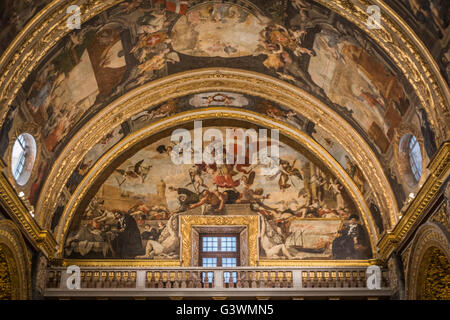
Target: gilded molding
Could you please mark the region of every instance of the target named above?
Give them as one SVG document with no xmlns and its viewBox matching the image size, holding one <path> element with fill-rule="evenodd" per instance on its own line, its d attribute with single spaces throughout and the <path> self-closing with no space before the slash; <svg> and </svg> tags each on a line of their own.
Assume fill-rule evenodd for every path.
<svg viewBox="0 0 450 320">
<path fill-rule="evenodd" d="M 369 232 L 372 252 L 376 253 L 375 246 L 375 235 L 374 226 L 370 212 L 359 190 L 347 173 L 334 158 L 316 142 L 301 131 L 278 121 L 247 110 L 232 110 L 225 108 L 206 108 L 177 114 L 158 121 L 148 126 L 141 129 L 127 137 L 107 152 L 89 171 L 67 203 L 56 236 L 58 243 L 63 244 L 68 233 L 72 219 L 76 213 L 79 205 L 91 186 L 103 171 L 118 155 L 127 150 L 132 146 L 142 140 L 162 130 L 195 120 L 204 119 L 226 118 L 231 119 L 238 119 L 254 123 L 262 126 L 279 129 L 281 134 L 299 143 L 309 150 L 319 160 L 326 165 L 331 172 L 339 179 L 355 203 Z M 63 247 L 60 246 L 57 254 L 58 258 L 62 257 Z"/>
<path fill-rule="evenodd" d="M 104 259 L 53 259 L 50 264 L 55 267 L 57 266 L 66 267 L 72 265 L 76 265 L 80 267 L 106 267 L 110 268 L 119 267 L 127 267 L 131 268 L 136 267 L 182 267 L 181 260 L 152 260 L 132 259 L 126 260 Z M 311 260 L 307 261 L 303 260 L 267 260 L 261 259 L 257 262 L 257 266 L 262 267 L 342 267 L 367 267 L 371 265 L 379 265 L 381 264 L 380 260 L 319 260 L 315 261 Z"/>
<path fill-rule="evenodd" d="M 147 84 L 123 96 L 105 108 L 89 121 L 69 142 L 54 164 L 43 187 L 36 209 L 38 222 L 44 226 L 49 226 L 58 198 L 62 191 L 67 180 L 86 154 L 104 135 L 127 119 L 136 114 L 168 100 L 194 93 L 221 90 L 244 93 L 261 97 L 291 108 L 309 119 L 339 142 L 360 167 L 373 193 L 376 203 L 383 210 L 383 215 L 389 219 L 391 226 L 397 221 L 397 208 L 394 196 L 390 188 L 381 165 L 371 149 L 350 125 L 344 121 L 339 121 L 339 116 L 332 110 L 317 100 L 296 87 L 271 77 L 257 73 L 234 69 L 220 69 L 210 68 L 173 75 Z M 179 114 L 153 123 L 153 133 L 171 126 L 191 120 L 197 117 L 196 113 L 206 110 L 202 109 Z M 281 122 L 255 113 L 247 112 L 245 116 L 242 110 L 240 118 L 251 122 L 256 118 L 263 119 L 263 125 L 270 122 L 269 127 L 274 126 L 288 128 L 292 135 L 307 137 L 304 133 Z M 221 110 L 217 109 L 216 118 L 229 114 L 227 109 Z M 319 148 L 322 155 L 319 159 L 326 153 L 328 158 L 332 158 L 323 148 Z M 354 191 L 353 198 L 357 198 L 358 191 Z M 178 119 L 176 123 L 166 119 Z M 202 116 L 211 119 L 211 114 Z M 104 159 L 105 155 L 97 162 L 101 163 Z M 124 146 L 117 153 L 122 151 L 128 146 Z M 347 176 L 339 172 L 337 176 Z M 356 202 L 364 203 L 363 199 Z M 161 121 L 167 121 L 163 126 Z"/>
<path fill-rule="evenodd" d="M 146 267 L 180 267 L 181 265 L 179 260 L 154 260 L 146 259 L 148 260 L 138 259 L 125 259 L 121 260 L 111 259 L 72 259 L 56 260 L 56 259 L 51 261 L 51 266 L 58 266 L 67 267 L 71 265 L 75 265 L 81 267 Z"/>
<path fill-rule="evenodd" d="M 448 107 L 450 98 L 448 88 L 430 54 L 413 32 L 392 10 L 381 1 L 353 0 L 355 1 L 343 0 L 330 1 L 324 0 L 316 0 L 325 6 L 338 13 L 357 25 L 372 37 L 390 56 L 402 70 L 426 109 L 434 128 L 438 127 L 438 140 L 443 141 L 448 135 L 449 112 Z M 69 31 L 64 27 L 65 19 L 64 11 L 67 5 L 64 1 L 55 0 L 37 15 L 16 38 L 0 59 L 0 101 L 2 105 L 0 109 L 0 123 L 2 123 L 8 107 L 15 97 L 23 82 L 36 67 L 45 55 Z M 367 20 L 367 15 L 363 8 L 370 4 L 379 4 L 388 15 L 383 15 L 383 28 L 379 30 L 368 30 L 363 22 Z M 88 16 L 83 14 L 83 22 L 122 1 L 79 1 L 83 12 L 89 12 Z M 376 200 L 381 208 L 387 208 L 387 212 L 391 215 L 391 223 L 396 221 L 396 215 L 392 216 L 396 209 L 392 204 L 394 200 L 382 201 L 391 197 L 377 195 Z M 50 188 L 46 194 L 56 198 L 60 193 L 61 188 Z M 377 190 L 382 185 L 388 184 L 382 179 L 373 184 L 373 190 Z M 385 238 L 392 242 L 399 241 L 397 236 L 393 236 L 392 232 L 387 234 Z M 44 207 L 44 215 L 52 214 L 52 210 Z M 59 169 L 57 178 L 63 178 L 63 169 Z M 365 159 L 355 155 L 357 161 L 364 163 Z M 276 98 L 283 101 L 283 95 L 280 91 Z M 369 183 L 372 183 L 373 176 L 367 173 Z M 440 172 L 434 172 L 433 176 L 440 176 Z M 349 146 L 356 141 L 352 141 L 345 146 Z M 61 186 L 54 182 L 52 186 Z M 76 167 L 72 162 L 71 167 Z M 431 166 L 429 170 L 434 171 Z"/>
<path fill-rule="evenodd" d="M 450 233 L 449 215 L 448 217 L 447 210 L 447 203 L 444 202 L 442 206 L 439 209 L 434 215 L 431 220 L 431 221 L 435 221 L 441 223 Z"/>
<path fill-rule="evenodd" d="M 417 298 L 423 300 L 450 300 L 450 265 L 449 260 L 443 252 L 437 248 L 433 247 L 424 256 L 419 269 L 419 282 L 417 285 Z"/>
<path fill-rule="evenodd" d="M 379 265 L 381 264 L 380 260 L 373 259 L 369 260 L 316 260 L 318 261 L 310 260 L 266 260 L 262 259 L 258 261 L 258 266 L 263 267 L 334 267 L 367 267 L 371 265 Z"/>
<path fill-rule="evenodd" d="M 430 164 L 429 168 L 432 173 L 428 178 L 415 198 L 406 211 L 403 217 L 391 232 L 389 232 L 378 242 L 381 258 L 386 260 L 396 247 L 397 244 L 404 240 L 405 236 L 412 230 L 414 223 L 422 217 L 426 213 L 426 209 L 442 186 L 450 174 L 450 141 L 446 141 L 439 150 Z"/>
<path fill-rule="evenodd" d="M 12 158 L 12 149 L 17 139 L 21 134 L 26 133 L 31 134 L 36 141 L 40 141 L 41 133 L 39 126 L 32 122 L 26 122 L 21 126 L 20 130 L 16 129 L 12 136 L 10 138 L 8 147 L 6 152 L 7 158 L 8 169 L 3 172 L 7 178 L 13 186 L 17 191 L 24 191 L 27 195 L 31 187 L 32 183 L 35 179 L 38 173 L 38 167 L 36 164 L 40 163 L 42 154 L 42 145 L 36 142 L 36 158 L 35 158 L 31 174 L 26 184 L 22 186 L 16 183 L 10 166 Z M 29 204 L 28 199 L 23 199 L 26 203 L 26 207 L 32 208 L 31 204 Z"/>
<path fill-rule="evenodd" d="M 42 230 L 30 214 L 29 211 L 17 194 L 3 173 L 0 173 L 0 202 L 4 208 L 12 218 L 21 227 L 28 238 L 36 248 L 40 248 L 46 256 L 51 257 L 56 251 L 56 242 L 50 231 Z M 3 165 L 0 160 L 0 167 L 3 167 Z"/>
<path fill-rule="evenodd" d="M 181 265 L 187 267 L 192 265 L 192 227 L 205 225 L 212 226 L 246 226 L 248 231 L 248 246 L 247 244 L 248 252 L 248 266 L 256 266 L 258 259 L 258 240 L 259 220 L 259 216 L 255 215 L 243 216 L 196 216 L 182 215 L 180 218 L 180 231 L 182 243 L 181 246 L 181 256 L 182 258 Z"/>
<path fill-rule="evenodd" d="M 15 264 L 13 260 L 7 258 L 7 254 L 6 250 L 9 250 L 0 245 L 0 300 L 11 300 L 14 296 L 14 290 L 15 286 L 13 284 L 16 280 L 13 278 L 16 276 L 17 272 Z"/>
<path fill-rule="evenodd" d="M 11 271 L 12 293 L 12 298 L 15 299 L 25 300 L 31 297 L 31 258 L 21 234 L 19 230 L 13 222 L 9 220 L 0 220 L 0 246 L 7 249 L 2 251 L 6 256 L 7 264 L 13 267 Z"/>
<path fill-rule="evenodd" d="M 419 281 L 424 281 L 420 277 L 421 270 L 420 269 L 422 261 L 427 251 L 432 248 L 438 248 L 445 256 L 446 254 L 447 261 L 450 261 L 450 245 L 446 236 L 440 228 L 430 222 L 420 227 L 413 241 L 411 248 L 406 275 L 406 295 L 408 299 L 417 299 L 419 292 L 417 292 Z"/>
<path fill-rule="evenodd" d="M 403 270 L 406 274 L 407 266 L 408 268 L 409 259 L 411 251 L 411 246 L 408 246 L 408 248 L 402 252 L 401 257 L 402 257 L 402 261 L 404 270 Z"/>
</svg>

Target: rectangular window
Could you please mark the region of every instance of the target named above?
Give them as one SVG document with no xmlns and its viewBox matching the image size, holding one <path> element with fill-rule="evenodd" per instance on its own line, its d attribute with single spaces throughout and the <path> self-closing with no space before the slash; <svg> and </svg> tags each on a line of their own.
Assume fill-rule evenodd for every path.
<svg viewBox="0 0 450 320">
<path fill-rule="evenodd" d="M 238 234 L 230 234 L 208 233 L 206 234 L 200 234 L 199 243 L 199 266 L 210 267 L 235 267 L 240 265 L 240 259 L 239 236 Z"/>
</svg>

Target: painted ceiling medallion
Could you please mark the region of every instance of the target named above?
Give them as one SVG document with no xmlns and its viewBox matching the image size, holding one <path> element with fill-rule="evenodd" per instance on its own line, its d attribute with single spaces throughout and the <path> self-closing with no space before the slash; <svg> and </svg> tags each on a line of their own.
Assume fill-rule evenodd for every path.
<svg viewBox="0 0 450 320">
<path fill-rule="evenodd" d="M 189 11 L 186 16 L 182 16 L 176 23 L 171 32 L 172 44 L 174 50 L 183 54 L 200 57 L 221 57 L 228 58 L 260 54 L 262 49 L 259 43 L 260 39 L 260 32 L 267 26 L 269 19 L 236 5 L 224 3 L 206 3 L 197 6 Z"/>
</svg>

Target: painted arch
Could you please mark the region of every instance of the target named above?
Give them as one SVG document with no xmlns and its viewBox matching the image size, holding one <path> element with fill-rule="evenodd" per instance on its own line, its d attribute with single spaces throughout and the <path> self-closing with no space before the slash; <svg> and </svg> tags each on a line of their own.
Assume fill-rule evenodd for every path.
<svg viewBox="0 0 450 320">
<path fill-rule="evenodd" d="M 425 49 L 405 24 L 400 23 L 400 31 L 392 21 L 401 21 L 384 3 L 377 2 L 385 12 L 382 30 L 368 30 L 363 23 L 367 18 L 364 2 L 276 0 L 271 7 L 263 6 L 261 1 L 237 1 L 220 3 L 213 1 L 192 1 L 178 12 L 158 1 L 86 1 L 82 5 L 83 29 L 68 32 L 59 17 L 66 7 L 59 1 L 55 0 L 29 21 L 30 14 L 19 17 L 23 23 L 30 22 L 6 51 L 0 60 L 2 75 L 0 79 L 2 122 L 0 134 L 0 156 L 10 166 L 12 145 L 21 133 L 31 133 L 37 141 L 37 155 L 29 181 L 23 187 L 16 184 L 10 170 L 6 171 L 10 182 L 25 195 L 41 226 L 52 230 L 59 239 L 66 239 L 66 230 L 81 201 L 76 195 L 97 179 L 87 179 L 91 174 L 102 175 L 97 165 L 126 140 L 167 117 L 192 117 L 211 108 L 226 108 L 233 112 L 244 112 L 249 117 L 269 117 L 288 127 L 294 127 L 319 146 L 340 173 L 335 178 L 343 180 L 371 236 L 372 244 L 396 224 L 408 194 L 417 193 L 428 174 L 426 167 L 440 143 L 448 138 L 448 87 Z M 416 182 L 410 176 L 405 138 L 415 137 L 422 157 L 421 176 Z M 48 2 L 41 1 L 34 11 L 43 8 Z M 32 30 L 41 35 L 29 39 Z M 20 64 L 23 68 L 9 69 Z"/>
</svg>

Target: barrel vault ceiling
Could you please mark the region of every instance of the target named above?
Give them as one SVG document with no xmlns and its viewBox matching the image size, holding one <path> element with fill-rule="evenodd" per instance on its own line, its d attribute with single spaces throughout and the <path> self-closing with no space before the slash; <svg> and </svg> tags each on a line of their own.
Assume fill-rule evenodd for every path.
<svg viewBox="0 0 450 320">
<path fill-rule="evenodd" d="M 144 0 L 128 1 L 70 1 L 81 9 L 81 29 L 67 29 L 67 1 L 7 1 L 1 2 L 4 25 L 0 36 L 0 156 L 6 165 L 4 172 L 17 193 L 22 192 L 24 201 L 41 227 L 50 230 L 59 244 L 59 255 L 64 256 L 64 241 L 69 235 L 72 223 L 81 223 L 82 217 L 108 187 L 123 198 L 126 192 L 141 194 L 126 181 L 121 186 L 118 172 L 136 164 L 143 157 L 156 163 L 165 155 L 158 147 L 166 145 L 170 130 L 202 119 L 211 127 L 279 128 L 285 144 L 285 156 L 300 163 L 311 163 L 332 180 L 340 182 L 353 212 L 360 214 L 369 234 L 374 258 L 377 241 L 398 222 L 410 196 L 414 197 L 430 174 L 427 167 L 441 144 L 449 138 L 449 90 L 448 14 L 436 14 L 436 10 L 418 11 L 407 1 L 282 0 L 188 1 L 173 9 L 169 1 Z M 36 141 L 36 157 L 27 183 L 21 185 L 14 179 L 11 168 L 12 147 L 21 133 L 30 133 Z M 405 153 L 405 137 L 417 137 L 422 157 L 422 174 L 417 181 L 412 179 Z M 371 4 L 381 8 L 381 28 L 369 29 L 367 9 Z M 156 193 L 161 175 L 152 173 L 145 185 Z M 283 187 L 268 186 L 274 196 Z M 440 13 L 450 9 L 443 4 Z"/>
</svg>

